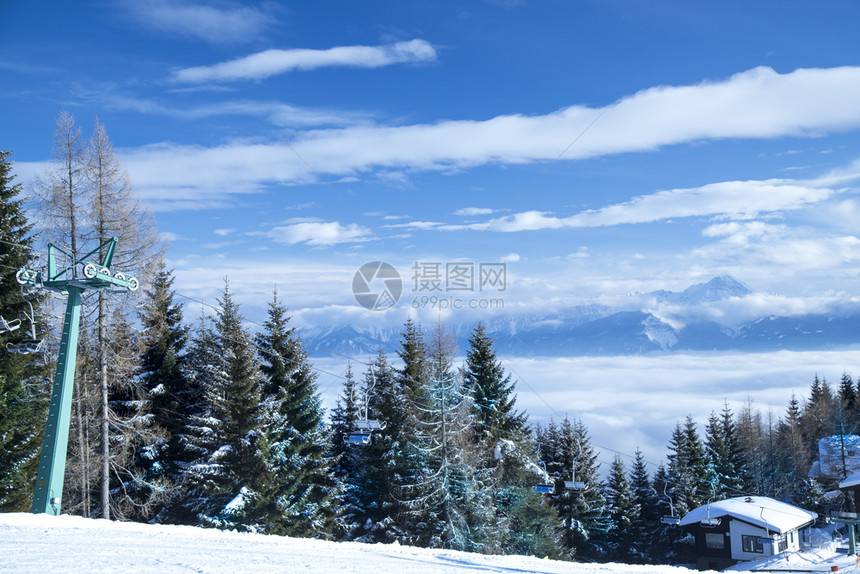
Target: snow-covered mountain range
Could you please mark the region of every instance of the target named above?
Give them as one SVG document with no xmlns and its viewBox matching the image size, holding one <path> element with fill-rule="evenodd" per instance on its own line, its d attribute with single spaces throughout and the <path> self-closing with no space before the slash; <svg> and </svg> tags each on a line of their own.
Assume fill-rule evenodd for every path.
<svg viewBox="0 0 860 574">
<path fill-rule="evenodd" d="M 860 343 L 860 307 L 843 305 L 810 312 L 795 309 L 786 314 L 756 313 L 775 307 L 763 303 L 780 297 L 755 293 L 743 283 L 726 274 L 678 292 L 664 290 L 629 294 L 625 302 L 612 306 L 593 304 L 567 307 L 543 314 L 492 314 L 485 322 L 488 333 L 494 337 L 497 352 L 518 356 L 556 356 L 623 355 L 678 351 L 755 351 L 832 349 Z M 399 348 L 401 327 L 370 328 L 359 325 L 332 325 L 301 329 L 301 335 L 312 356 L 327 356 L 332 352 L 344 355 L 373 353 L 380 348 L 392 354 Z M 446 326 L 464 346 L 476 324 L 447 322 Z"/>
</svg>

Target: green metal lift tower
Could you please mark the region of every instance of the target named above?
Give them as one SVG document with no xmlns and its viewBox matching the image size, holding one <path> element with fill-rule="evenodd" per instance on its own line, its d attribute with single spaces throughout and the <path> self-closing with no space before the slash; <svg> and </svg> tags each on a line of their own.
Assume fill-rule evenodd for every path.
<svg viewBox="0 0 860 574">
<path fill-rule="evenodd" d="M 139 285 L 136 277 L 128 277 L 120 272 L 111 274 L 110 267 L 118 238 L 112 238 L 81 258 L 77 258 L 71 253 L 53 244 L 48 245 L 48 274 L 23 268 L 17 272 L 16 278 L 20 284 L 39 287 L 68 294 L 64 323 L 44 437 L 31 512 L 59 515 L 61 506 L 78 341 L 82 293 L 88 289 L 95 290 L 136 291 Z M 87 260 L 99 252 L 104 254 L 100 265 Z M 58 253 L 64 256 L 64 265 L 58 265 Z"/>
</svg>

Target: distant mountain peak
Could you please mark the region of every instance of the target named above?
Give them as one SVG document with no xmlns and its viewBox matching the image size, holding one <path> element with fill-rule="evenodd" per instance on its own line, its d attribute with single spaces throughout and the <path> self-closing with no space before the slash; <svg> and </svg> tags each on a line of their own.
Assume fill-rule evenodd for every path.
<svg viewBox="0 0 860 574">
<path fill-rule="evenodd" d="M 682 294 L 688 299 L 700 302 L 709 302 L 718 301 L 734 297 L 743 297 L 753 292 L 743 283 L 729 275 L 723 275 L 714 278 L 706 283 L 692 286 L 685 290 Z"/>
<path fill-rule="evenodd" d="M 662 290 L 650 293 L 659 300 L 682 305 L 695 305 L 720 301 L 735 297 L 745 297 L 753 292 L 742 282 L 729 275 L 723 275 L 712 278 L 709 282 L 692 285 L 680 293 Z"/>
</svg>

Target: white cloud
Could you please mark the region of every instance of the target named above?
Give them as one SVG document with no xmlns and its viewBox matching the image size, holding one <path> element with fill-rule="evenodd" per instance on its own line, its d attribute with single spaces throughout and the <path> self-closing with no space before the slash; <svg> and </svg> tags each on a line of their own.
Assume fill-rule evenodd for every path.
<svg viewBox="0 0 860 574">
<path fill-rule="evenodd" d="M 734 181 L 709 184 L 696 188 L 669 190 L 635 198 L 630 201 L 580 213 L 566 217 L 559 217 L 546 212 L 528 211 L 490 220 L 484 223 L 461 226 L 453 225 L 442 227 L 447 230 L 468 229 L 507 232 L 531 231 L 547 229 L 598 227 L 626 224 L 638 224 L 685 217 L 708 217 L 721 216 L 736 219 L 753 219 L 763 214 L 804 208 L 832 197 L 835 192 L 827 188 L 815 187 L 813 182 L 786 180 L 768 180 L 764 181 Z M 713 226 L 704 233 L 710 237 L 717 234 L 726 235 L 731 227 L 722 228 Z M 746 228 L 748 233 L 755 229 L 754 225 Z"/>
<path fill-rule="evenodd" d="M 504 263 L 513 262 L 518 262 L 522 259 L 520 255 L 516 253 L 511 253 L 509 254 L 504 256 L 500 258 L 500 261 Z"/>
<path fill-rule="evenodd" d="M 308 107 L 299 107 L 276 101 L 264 100 L 236 100 L 185 107 L 177 107 L 172 103 L 164 104 L 152 99 L 147 99 L 125 95 L 119 92 L 115 84 L 103 83 L 95 85 L 85 85 L 77 84 L 73 86 L 75 96 L 89 103 L 110 109 L 134 111 L 138 113 L 163 116 L 183 120 L 200 120 L 214 117 L 233 116 L 244 116 L 265 119 L 274 126 L 279 127 L 306 128 L 328 126 L 344 126 L 368 124 L 372 118 L 367 113 Z"/>
<path fill-rule="evenodd" d="M 244 42 L 258 38 L 272 21 L 271 17 L 263 11 L 247 6 L 224 4 L 218 7 L 207 3 L 187 2 L 176 2 L 168 0 L 151 0 L 147 2 L 132 1 L 128 0 L 120 3 L 137 25 L 159 32 L 184 36 L 202 40 L 215 44 Z"/>
<path fill-rule="evenodd" d="M 488 215 L 493 213 L 497 210 L 489 208 L 467 207 L 469 208 L 464 208 L 458 209 L 454 211 L 454 215 L 461 216 L 465 216 Z"/>
<path fill-rule="evenodd" d="M 757 68 L 720 82 L 645 90 L 600 110 L 574 106 L 541 116 L 509 115 L 479 121 L 463 120 L 395 127 L 360 125 L 336 129 L 320 129 L 301 133 L 286 144 L 233 142 L 214 147 L 167 144 L 156 144 L 122 152 L 123 161 L 142 196 L 153 201 L 159 209 L 198 206 L 203 202 L 221 202 L 237 193 L 259 192 L 270 184 L 290 185 L 318 181 L 314 172 L 347 179 L 373 170 L 414 172 L 494 163 L 509 164 L 555 160 L 600 113 L 600 117 L 562 157 L 568 160 L 616 153 L 651 150 L 661 146 L 721 138 L 767 138 L 816 134 L 856 129 L 860 124 L 860 99 L 851 96 L 860 92 L 860 67 L 803 69 L 783 75 L 766 68 Z M 770 180 L 757 182 L 724 182 L 701 188 L 664 191 L 562 220 L 544 212 L 528 212 L 500 219 L 494 229 L 536 229 L 573 226 L 610 225 L 651 221 L 674 216 L 721 214 L 747 218 L 778 209 L 794 209 L 815 202 L 860 173 L 860 162 L 815 181 Z"/>
<path fill-rule="evenodd" d="M 397 224 L 389 224 L 383 227 L 388 228 L 398 228 L 413 229 L 428 230 L 444 228 L 445 226 L 444 222 L 426 221 L 414 221 L 410 222 Z"/>
<path fill-rule="evenodd" d="M 265 234 L 274 241 L 291 245 L 301 243 L 316 246 L 324 246 L 342 243 L 363 242 L 374 238 L 371 231 L 356 224 L 342 225 L 336 222 L 306 222 L 276 227 Z"/>
<path fill-rule="evenodd" d="M 227 236 L 235 232 L 237 230 L 233 229 L 219 228 L 220 229 L 215 229 L 214 228 L 213 233 L 222 237 Z"/>
<path fill-rule="evenodd" d="M 402 63 L 418 63 L 434 61 L 437 53 L 429 42 L 419 39 L 382 46 L 345 46 L 330 48 L 325 50 L 299 49 L 284 50 L 272 49 L 241 58 L 213 65 L 188 68 L 176 71 L 173 75 L 174 81 L 196 83 L 212 81 L 258 80 L 293 71 L 305 71 L 325 67 L 338 67 L 342 66 L 372 68 L 387 66 Z"/>
<path fill-rule="evenodd" d="M 159 240 L 163 242 L 174 242 L 180 240 L 186 240 L 187 238 L 179 234 L 171 232 L 163 231 L 165 232 L 159 232 L 158 235 Z"/>
</svg>

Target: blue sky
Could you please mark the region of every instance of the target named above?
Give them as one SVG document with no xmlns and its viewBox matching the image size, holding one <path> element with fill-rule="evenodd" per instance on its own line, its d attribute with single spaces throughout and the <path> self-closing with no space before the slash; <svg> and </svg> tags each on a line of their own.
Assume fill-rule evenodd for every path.
<svg viewBox="0 0 860 574">
<path fill-rule="evenodd" d="M 141 198 L 153 207 L 182 293 L 213 303 L 226 275 L 249 316 L 258 321 L 275 285 L 298 323 L 403 324 L 411 300 L 410 268 L 417 262 L 506 263 L 508 285 L 503 297 L 506 312 L 550 313 L 571 303 L 617 301 L 630 292 L 683 288 L 728 272 L 758 293 L 739 314 L 800 313 L 855 301 L 860 242 L 856 234 L 860 172 L 860 3 L 846 1 L 655 1 L 317 2 L 155 2 L 4 2 L 0 8 L 0 149 L 9 150 L 25 187 L 50 163 L 53 125 L 61 108 L 71 112 L 87 135 L 97 117 L 103 122 Z M 358 266 L 374 259 L 389 262 L 403 274 L 406 295 L 394 309 L 377 314 L 358 307 L 350 289 Z"/>
</svg>

